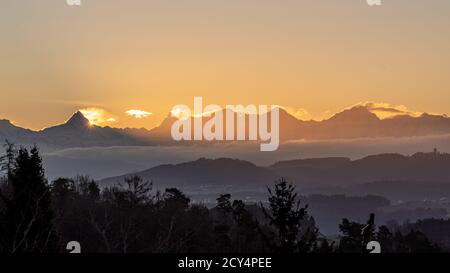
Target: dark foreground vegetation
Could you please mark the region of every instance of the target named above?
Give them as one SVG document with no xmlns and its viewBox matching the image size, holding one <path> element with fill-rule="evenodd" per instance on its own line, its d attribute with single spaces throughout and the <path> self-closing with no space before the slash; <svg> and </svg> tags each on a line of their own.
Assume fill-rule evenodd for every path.
<svg viewBox="0 0 450 273">
<path fill-rule="evenodd" d="M 416 225 L 389 228 L 385 226 L 375 226 L 374 215 L 368 215 L 367 223 L 358 223 L 343 219 L 339 227 L 342 236 L 333 240 L 322 236 L 316 227 L 312 216 L 308 214 L 308 205 L 301 204 L 294 187 L 284 180 L 277 181 L 268 191 L 268 202 L 264 204 L 246 204 L 240 200 L 233 200 L 229 194 L 220 195 L 214 208 L 209 209 L 203 205 L 191 203 L 191 199 L 176 188 L 169 188 L 162 192 L 152 190 L 152 184 L 136 176 L 127 177 L 121 185 L 101 190 L 95 182 L 87 177 L 80 176 L 73 179 L 61 178 L 49 183 L 45 177 L 40 155 L 36 148 L 29 150 L 23 148 L 15 149 L 14 145 L 7 143 L 7 154 L 2 159 L 2 175 L 0 187 L 0 253 L 31 253 L 66 252 L 67 242 L 78 241 L 84 253 L 105 252 L 135 253 L 140 252 L 163 253 L 326 253 L 334 252 L 353 253 L 365 253 L 367 242 L 375 240 L 381 243 L 382 252 L 440 252 L 445 250 L 434 242 L 430 241 L 425 234 L 415 229 Z M 447 220 L 418 223 L 433 227 L 449 225 Z"/>
</svg>

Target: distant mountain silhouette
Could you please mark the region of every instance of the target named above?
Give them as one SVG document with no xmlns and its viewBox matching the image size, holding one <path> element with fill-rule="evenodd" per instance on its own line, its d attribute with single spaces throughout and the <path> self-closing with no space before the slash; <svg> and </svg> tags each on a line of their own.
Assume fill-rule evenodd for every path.
<svg viewBox="0 0 450 273">
<path fill-rule="evenodd" d="M 91 147 L 126 146 L 149 145 L 155 145 L 163 142 L 157 142 L 160 138 L 153 138 L 150 131 L 145 129 L 129 128 L 121 128 L 103 127 L 91 125 L 89 121 L 81 112 L 77 111 L 69 120 L 62 124 L 46 128 L 40 131 L 34 131 L 18 127 L 14 125 L 8 120 L 0 120 L 0 141 L 8 140 L 14 143 L 19 144 L 33 145 L 36 144 L 44 148 Z"/>
<path fill-rule="evenodd" d="M 37 133 L 39 136 L 39 141 L 48 145 L 52 145 L 64 147 L 80 147 L 103 146 L 139 145 L 144 143 L 139 141 L 136 137 L 129 135 L 125 129 L 119 129 L 108 127 L 100 127 L 95 125 L 91 125 L 88 119 L 85 118 L 81 112 L 76 112 L 66 123 L 45 129 Z"/>
<path fill-rule="evenodd" d="M 194 187 L 198 189 L 212 187 L 231 187 L 245 189 L 265 188 L 263 181 L 275 181 L 280 176 L 265 168 L 259 167 L 250 162 L 234 159 L 225 158 L 211 159 L 200 158 L 199 160 L 173 165 L 174 164 L 162 165 L 139 172 L 101 180 L 100 185 L 104 186 L 117 184 L 123 182 L 124 178 L 133 175 L 137 175 L 145 179 L 150 180 L 158 187 L 179 187 L 183 189 Z"/>
<path fill-rule="evenodd" d="M 354 185 L 335 191 L 330 191 L 333 193 L 340 192 L 338 193 L 353 195 L 367 195 L 367 194 L 383 196 L 391 200 L 403 200 L 401 201 L 419 200 L 424 202 L 429 201 L 441 201 L 448 202 L 450 199 L 450 183 L 440 182 L 433 182 L 432 180 L 426 181 L 391 180 L 387 181 L 378 181 Z"/>
<path fill-rule="evenodd" d="M 327 120 L 319 121 L 306 121 L 300 120 L 291 115 L 286 111 L 280 108 L 280 137 L 282 141 L 306 139 L 307 140 L 324 140 L 381 137 L 403 137 L 450 134 L 450 118 L 444 116 L 424 114 L 418 117 L 404 115 L 386 119 L 380 119 L 365 107 L 357 106 L 336 114 Z M 176 119 L 169 114 L 160 125 L 150 130 L 145 129 L 100 127 L 90 124 L 81 112 L 76 112 L 66 123 L 38 131 L 32 131 L 15 126 L 6 120 L 0 120 L 0 140 L 8 139 L 13 142 L 21 144 L 35 144 L 58 148 L 75 147 L 157 145 L 175 144 L 180 145 L 189 145 L 193 142 L 176 142 L 172 140 L 170 131 L 173 123 Z M 248 135 L 249 115 L 245 115 L 246 121 L 246 131 Z M 223 110 L 224 119 L 228 110 Z M 204 123 L 210 118 L 204 117 Z"/>
<path fill-rule="evenodd" d="M 278 178 L 284 177 L 296 184 L 303 190 L 319 189 L 326 187 L 344 187 L 378 181 L 408 181 L 442 183 L 450 183 L 450 154 L 434 153 L 417 153 L 411 156 L 406 156 L 398 154 L 383 154 L 370 156 L 357 160 L 351 160 L 347 158 L 326 158 L 283 161 L 274 164 L 268 167 L 260 167 L 245 161 L 222 158 L 214 160 L 202 158 L 196 161 L 173 165 L 161 165 L 135 174 L 153 181 L 158 185 L 173 186 L 184 188 L 192 186 L 223 186 L 232 185 L 236 188 L 263 188 Z M 109 185 L 123 181 L 124 177 L 132 174 L 109 178 L 99 181 L 103 185 Z"/>
<path fill-rule="evenodd" d="M 387 137 L 399 137 L 420 136 L 450 134 L 450 118 L 444 116 L 424 114 L 419 117 L 414 117 L 406 115 L 397 116 L 387 119 L 381 119 L 371 112 L 364 106 L 357 106 L 336 114 L 327 120 L 319 121 L 304 121 L 296 118 L 283 109 L 279 109 L 280 129 L 280 137 L 282 141 L 305 139 L 311 140 L 349 139 L 356 138 Z M 157 133 L 155 136 L 163 137 L 170 137 L 170 131 L 171 125 L 175 119 L 169 115 L 162 123 L 161 126 L 155 128 L 151 131 Z M 246 121 L 246 132 L 248 132 L 249 115 L 245 115 Z M 226 116 L 225 112 L 230 110 L 223 110 Z M 204 122 L 208 119 L 204 117 Z"/>
<path fill-rule="evenodd" d="M 267 168 L 272 171 L 293 180 L 298 184 L 309 188 L 313 187 L 328 186 L 332 185 L 341 186 L 377 181 L 392 180 L 423 181 L 446 182 L 450 183 L 450 154 L 432 152 L 434 153 L 417 153 L 411 156 L 406 156 L 398 154 L 386 154 L 374 155 L 353 161 L 347 158 L 307 159 L 301 160 L 281 161 Z"/>
<path fill-rule="evenodd" d="M 36 132 L 26 129 L 21 128 L 14 125 L 8 120 L 0 120 L 0 140 L 3 141 L 7 139 L 15 142 L 24 143 L 32 143 L 35 138 L 37 134 Z"/>
<path fill-rule="evenodd" d="M 78 111 L 63 125 L 61 126 L 65 127 L 74 128 L 74 129 L 90 127 L 90 123 L 88 119 L 84 117 L 84 115 L 79 111 Z"/>
<path fill-rule="evenodd" d="M 286 118 L 280 120 L 281 132 L 281 136 L 283 140 L 306 139 L 342 139 L 372 137 L 396 137 L 433 135 L 446 134 L 450 133 L 450 118 L 442 116 L 424 114 L 419 117 L 415 117 L 404 115 L 381 120 L 376 115 L 372 113 L 365 107 L 358 106 L 336 114 L 329 119 L 320 122 L 310 121 L 294 123 Z"/>
</svg>

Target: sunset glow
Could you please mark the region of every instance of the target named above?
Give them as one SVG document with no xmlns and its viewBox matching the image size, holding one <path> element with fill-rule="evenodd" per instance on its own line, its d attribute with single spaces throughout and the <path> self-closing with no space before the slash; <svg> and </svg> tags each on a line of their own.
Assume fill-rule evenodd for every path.
<svg viewBox="0 0 450 273">
<path fill-rule="evenodd" d="M 136 118 L 143 118 L 147 117 L 152 114 L 152 113 L 141 110 L 138 110 L 132 109 L 125 112 L 125 113 L 130 116 L 132 116 Z"/>
<path fill-rule="evenodd" d="M 141 253 L 144 270 L 202 271 L 282 271 L 305 268 L 305 260 L 312 261 L 312 269 L 325 263 L 333 267 L 337 264 L 326 257 L 352 253 L 366 257 L 374 253 L 450 253 L 450 0 L 284 0 L 34 0 L 0 0 L 0 253 L 16 267 L 22 263 L 8 257 L 17 254 L 51 254 L 49 262 L 39 259 L 46 268 L 54 264 L 53 253 L 113 253 L 113 263 L 97 259 L 101 267 L 117 265 L 122 253 Z M 309 259 L 305 254 L 325 254 L 326 258 Z M 347 271 L 353 261 L 339 262 Z M 123 262 L 125 270 L 136 264 Z M 394 270 L 380 263 L 386 272 Z M 67 260 L 65 266 L 79 265 Z M 397 259 L 404 266 L 407 260 Z"/>
<path fill-rule="evenodd" d="M 109 113 L 102 109 L 98 108 L 90 107 L 92 108 L 86 108 L 78 110 L 83 114 L 83 116 L 87 119 L 88 119 L 91 125 L 104 125 L 107 123 L 115 122 L 116 120 L 113 118 L 109 116 Z"/>
<path fill-rule="evenodd" d="M 85 111 L 91 122 L 95 124 L 123 127 L 153 128 L 162 122 L 174 105 L 182 104 L 191 105 L 194 96 L 203 96 L 206 104 L 283 105 L 296 117 L 305 120 L 322 120 L 360 101 L 371 101 L 405 106 L 414 111 L 386 111 L 380 108 L 371 110 L 379 116 L 385 118 L 407 112 L 410 116 L 421 112 L 450 114 L 447 96 L 450 89 L 450 40 L 446 34 L 450 32 L 450 17 L 444 15 L 450 8 L 450 1 L 436 1 L 431 5 L 427 1 L 411 0 L 406 6 L 400 1 L 392 1 L 381 8 L 371 8 L 364 3 L 333 1 L 289 1 L 282 4 L 278 1 L 191 1 L 188 5 L 172 4 L 165 0 L 139 1 L 130 5 L 129 1 L 117 0 L 113 6 L 100 1 L 91 1 L 74 9 L 49 1 L 2 1 L 0 14 L 3 39 L 0 45 L 0 88 L 4 99 L 0 100 L 0 118 L 13 119 L 19 126 L 38 129 L 61 123 L 78 109 L 102 108 L 112 115 L 106 115 L 100 111 Z M 98 39 L 96 43 L 90 42 L 94 36 Z M 33 11 L 33 17 L 23 11 Z M 121 14 L 121 20 L 117 20 L 117 14 Z M 311 14 L 321 14 L 320 18 Z"/>
<path fill-rule="evenodd" d="M 370 102 L 362 102 L 348 108 L 349 109 L 355 106 L 361 106 L 367 108 L 371 113 L 376 114 L 378 118 L 382 119 L 386 119 L 391 118 L 397 116 L 403 116 L 405 115 L 413 117 L 417 117 L 423 114 L 423 112 L 415 111 L 410 109 L 404 105 L 392 105 L 388 103 Z"/>
</svg>

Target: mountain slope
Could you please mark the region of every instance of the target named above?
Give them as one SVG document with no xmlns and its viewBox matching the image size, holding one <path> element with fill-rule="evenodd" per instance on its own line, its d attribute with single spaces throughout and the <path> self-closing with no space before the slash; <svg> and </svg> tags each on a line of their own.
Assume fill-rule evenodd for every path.
<svg viewBox="0 0 450 273">
<path fill-rule="evenodd" d="M 443 116 L 424 114 L 418 117 L 400 116 L 381 120 L 365 107 L 357 106 L 339 113 L 329 119 L 321 121 L 305 121 L 299 120 L 284 110 L 280 108 L 280 140 L 284 141 L 304 139 L 309 140 L 324 140 L 381 137 L 405 137 L 450 134 L 450 118 Z M 0 120 L 0 138 L 9 140 L 19 144 L 37 144 L 41 146 L 59 148 L 103 146 L 175 145 L 185 145 L 198 144 L 198 141 L 194 142 L 185 141 L 177 142 L 171 138 L 171 127 L 176 119 L 169 114 L 160 125 L 150 130 L 145 129 L 101 127 L 89 124 L 88 120 L 78 111 L 65 123 L 36 132 L 15 126 L 6 120 Z M 248 136 L 249 122 L 249 115 L 245 115 L 246 123 L 245 130 Z M 203 125 L 210 118 L 204 117 Z M 224 122 L 226 116 L 225 112 L 230 110 L 224 110 Z M 235 133 L 237 131 L 235 122 Z"/>
<path fill-rule="evenodd" d="M 112 185 L 123 182 L 124 178 L 133 175 L 137 175 L 145 179 L 153 182 L 156 187 L 178 187 L 185 189 L 195 188 L 200 190 L 201 187 L 227 187 L 255 189 L 261 189 L 265 188 L 267 181 L 272 182 L 280 177 L 271 171 L 257 166 L 250 162 L 234 159 L 223 158 L 215 159 L 210 159 L 200 158 L 199 160 L 174 165 L 170 164 L 157 166 L 137 173 L 108 178 L 104 179 L 99 182 L 101 186 L 105 186 Z"/>
<path fill-rule="evenodd" d="M 354 161 L 347 158 L 326 158 L 293 160 L 278 162 L 268 167 L 260 167 L 245 161 L 223 158 L 213 160 L 202 158 L 194 161 L 173 165 L 161 165 L 141 172 L 104 179 L 100 181 L 101 186 L 106 186 L 122 182 L 125 177 L 132 175 L 137 175 L 152 181 L 159 187 L 179 187 L 183 189 L 188 188 L 199 191 L 202 187 L 224 187 L 231 186 L 235 189 L 261 189 L 283 176 L 298 186 L 302 190 L 306 190 L 336 187 L 344 187 L 377 181 L 406 181 L 442 183 L 450 183 L 450 154 L 434 153 L 418 153 L 411 156 L 405 156 L 398 154 L 383 154 L 370 156 Z"/>
<path fill-rule="evenodd" d="M 39 133 L 40 140 L 45 143 L 63 147 L 80 147 L 103 146 L 110 146 L 133 145 L 144 144 L 141 143 L 135 138 L 129 135 L 125 134 L 123 130 L 107 127 L 102 127 L 91 125 L 81 112 L 76 112 L 66 123 L 45 129 L 40 132 Z"/>
<path fill-rule="evenodd" d="M 0 120 L 0 141 L 2 142 L 6 140 L 10 140 L 14 142 L 23 143 L 32 143 L 35 138 L 36 140 L 37 134 L 37 133 L 30 130 L 21 128 L 14 125 L 8 120 Z"/>
<path fill-rule="evenodd" d="M 347 158 L 311 159 L 287 161 L 279 162 L 269 167 L 270 170 L 286 177 L 305 187 L 341 186 L 378 181 L 400 180 L 411 181 L 429 181 L 450 183 L 450 154 L 434 153 L 417 153 L 411 156 L 406 156 L 398 154 L 383 154 L 370 156 L 357 160 L 352 161 Z"/>
<path fill-rule="evenodd" d="M 336 114 L 330 118 L 322 121 L 304 121 L 296 118 L 283 109 L 279 109 L 280 140 L 284 141 L 304 139 L 309 140 L 349 139 L 356 138 L 385 137 L 405 137 L 435 135 L 450 134 L 450 118 L 444 116 L 424 114 L 418 117 L 406 116 L 397 116 L 387 119 L 381 119 L 364 107 L 360 105 Z M 162 123 L 161 125 L 151 130 L 154 137 L 170 138 L 170 129 L 175 119 L 169 115 Z M 249 115 L 245 115 L 246 123 L 245 131 L 248 133 Z M 208 118 L 203 118 L 204 125 Z M 222 114 L 225 118 L 225 109 Z"/>
</svg>

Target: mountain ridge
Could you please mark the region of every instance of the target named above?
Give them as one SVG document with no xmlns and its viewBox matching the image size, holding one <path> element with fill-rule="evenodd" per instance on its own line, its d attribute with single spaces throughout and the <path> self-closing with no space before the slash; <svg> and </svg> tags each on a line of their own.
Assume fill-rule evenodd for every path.
<svg viewBox="0 0 450 273">
<path fill-rule="evenodd" d="M 401 115 L 385 119 L 381 119 L 365 107 L 357 106 L 335 114 L 331 118 L 321 121 L 306 121 L 298 119 L 280 107 L 280 141 L 285 141 L 305 139 L 310 140 L 344 139 L 380 137 L 405 137 L 450 134 L 450 118 L 445 116 L 425 114 L 416 117 Z M 16 126 L 8 120 L 0 120 L 0 136 L 1 140 L 7 139 L 18 144 L 35 144 L 58 148 L 104 146 L 132 146 L 173 145 L 178 144 L 189 145 L 191 142 L 177 142 L 172 140 L 170 132 L 171 125 L 176 119 L 169 114 L 160 125 L 149 130 L 141 128 L 126 128 L 102 127 L 90 124 L 89 120 L 85 118 L 81 112 L 77 111 L 73 116 L 64 123 L 46 128 L 39 131 L 34 131 Z M 246 131 L 248 131 L 248 115 L 246 115 Z"/>
<path fill-rule="evenodd" d="M 153 182 L 158 186 L 164 184 L 165 187 L 175 186 L 185 188 L 211 186 L 218 186 L 223 187 L 232 186 L 236 186 L 236 183 L 241 183 L 241 179 L 245 179 L 247 184 L 243 187 L 254 188 L 262 187 L 259 183 L 262 179 L 277 179 L 279 176 L 271 171 L 247 161 L 237 159 L 225 158 L 210 159 L 206 158 L 200 158 L 196 160 L 175 164 L 163 164 L 141 171 L 103 179 L 99 182 L 102 187 L 120 183 L 123 179 L 132 175 L 136 175 Z"/>
<path fill-rule="evenodd" d="M 387 153 L 367 156 L 360 159 L 353 160 L 343 157 L 314 158 L 280 161 L 266 167 L 258 166 L 248 161 L 226 158 L 209 159 L 203 158 L 177 164 L 168 164 L 160 165 L 141 171 L 102 179 L 98 182 L 103 186 L 110 186 L 121 182 L 126 176 L 137 175 L 154 182 L 158 186 L 174 186 L 183 188 L 213 186 L 231 186 L 235 188 L 250 188 L 263 189 L 276 180 L 283 177 L 294 183 L 301 189 L 309 189 L 325 187 L 338 187 L 349 186 L 378 181 L 432 181 L 436 183 L 450 183 L 450 154 L 435 152 L 426 153 L 417 153 L 410 155 Z"/>
</svg>

